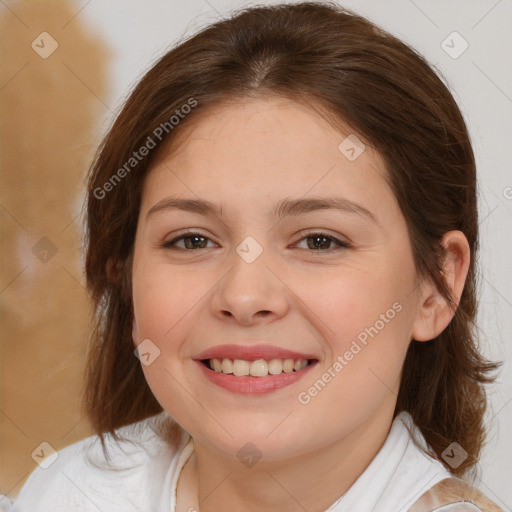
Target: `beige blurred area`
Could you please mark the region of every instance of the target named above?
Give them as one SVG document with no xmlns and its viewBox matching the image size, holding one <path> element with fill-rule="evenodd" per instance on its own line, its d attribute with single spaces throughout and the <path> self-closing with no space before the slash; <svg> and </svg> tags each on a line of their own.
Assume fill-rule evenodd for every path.
<svg viewBox="0 0 512 512">
<path fill-rule="evenodd" d="M 83 263 L 82 207 L 87 169 L 98 142 L 101 123 L 110 113 L 103 99 L 106 94 L 106 67 L 109 57 L 99 38 L 85 28 L 79 14 L 84 2 L 50 1 L 5 2 L 0 2 L 0 107 L 1 111 L 0 194 L 1 262 L 0 266 L 1 390 L 0 417 L 0 493 L 14 500 L 28 475 L 53 449 L 58 450 L 90 434 L 90 428 L 81 403 L 86 348 L 90 327 L 90 304 L 84 286 Z"/>
</svg>

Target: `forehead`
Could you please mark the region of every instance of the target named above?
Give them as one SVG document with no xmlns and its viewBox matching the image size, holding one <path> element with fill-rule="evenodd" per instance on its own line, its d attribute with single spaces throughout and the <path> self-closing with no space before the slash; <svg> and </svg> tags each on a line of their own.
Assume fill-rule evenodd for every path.
<svg viewBox="0 0 512 512">
<path fill-rule="evenodd" d="M 340 194 L 365 203 L 369 209 L 388 208 L 395 200 L 386 180 L 387 172 L 382 158 L 363 138 L 341 122 L 335 125 L 313 108 L 284 98 L 245 101 L 218 106 L 201 113 L 177 132 L 169 147 L 162 152 L 150 171 L 144 187 L 143 209 L 147 209 L 167 195 L 207 197 L 219 201 L 247 200 L 253 205 L 260 197 L 275 202 L 284 196 L 295 197 L 314 195 Z"/>
<path fill-rule="evenodd" d="M 327 112 L 319 106 L 307 105 L 282 97 L 264 98 L 226 101 L 194 112 L 192 120 L 179 130 L 163 152 L 155 166 L 164 160 L 182 160 L 204 158 L 209 154 L 219 158 L 225 157 L 231 162 L 238 158 L 257 160 L 271 157 L 269 164 L 275 161 L 282 162 L 286 158 L 293 159 L 294 154 L 298 155 L 296 159 L 307 157 L 308 164 L 313 159 L 322 163 L 326 158 L 338 160 L 341 154 L 339 144 L 348 136 L 366 145 L 365 153 L 381 164 L 379 156 L 360 135 L 355 133 L 346 123 Z"/>
</svg>

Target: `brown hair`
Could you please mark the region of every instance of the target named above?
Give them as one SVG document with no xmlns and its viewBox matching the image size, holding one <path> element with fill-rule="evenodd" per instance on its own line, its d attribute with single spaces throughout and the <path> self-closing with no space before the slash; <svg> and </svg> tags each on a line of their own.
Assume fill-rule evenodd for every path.
<svg viewBox="0 0 512 512">
<path fill-rule="evenodd" d="M 365 19 L 332 3 L 307 2 L 295 4 L 249 8 L 210 26 L 165 54 L 147 73 L 133 91 L 101 145 L 91 169 L 88 183 L 86 276 L 95 309 L 95 322 L 87 370 L 85 397 L 88 415 L 96 432 L 101 435 L 163 411 L 147 385 L 138 360 L 134 357 L 131 333 L 131 261 L 143 181 L 159 148 L 200 113 L 227 100 L 239 101 L 270 94 L 302 100 L 317 105 L 361 134 L 383 157 L 389 174 L 389 182 L 406 220 L 418 276 L 431 279 L 456 311 L 451 323 L 436 339 L 422 343 L 412 340 L 406 356 L 395 413 L 406 409 L 442 462 L 441 453 L 454 440 L 468 452 L 468 458 L 452 473 L 461 474 L 477 462 L 484 436 L 483 417 L 486 406 L 484 384 L 493 381 L 488 374 L 498 366 L 480 356 L 475 334 L 476 296 L 475 256 L 478 246 L 475 161 L 465 122 L 450 92 L 423 57 L 414 50 Z M 466 284 L 457 308 L 443 279 L 441 237 L 449 230 L 461 230 L 467 238 L 472 255 Z M 126 166 L 135 151 L 147 143 L 149 136 L 158 146 L 133 166 Z M 179 111 L 193 100 L 197 105 L 176 123 L 168 121 Z M 156 128 L 167 127 L 161 141 L 154 136 Z M 114 173 L 123 167 L 122 180 L 112 181 Z"/>
</svg>

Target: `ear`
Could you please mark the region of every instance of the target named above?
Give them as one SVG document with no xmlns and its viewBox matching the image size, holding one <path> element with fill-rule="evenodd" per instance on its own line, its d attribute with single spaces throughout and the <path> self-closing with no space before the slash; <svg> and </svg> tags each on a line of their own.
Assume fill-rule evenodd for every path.
<svg viewBox="0 0 512 512">
<path fill-rule="evenodd" d="M 457 309 L 451 309 L 449 304 L 442 296 L 434 283 L 429 280 L 422 284 L 419 296 L 418 310 L 411 333 L 412 340 L 421 341 L 428 341 L 437 337 L 449 324 Z M 461 231 L 456 230 L 445 233 L 440 243 L 444 246 L 443 274 L 454 301 L 458 306 L 464 287 L 470 263 L 470 248 L 466 237 Z"/>
</svg>

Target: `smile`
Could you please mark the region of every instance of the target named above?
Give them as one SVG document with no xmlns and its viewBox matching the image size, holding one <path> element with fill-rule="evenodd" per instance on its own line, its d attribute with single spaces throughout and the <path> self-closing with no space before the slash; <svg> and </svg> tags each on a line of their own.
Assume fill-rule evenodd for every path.
<svg viewBox="0 0 512 512">
<path fill-rule="evenodd" d="M 240 377 L 249 376 L 261 378 L 271 375 L 279 375 L 283 373 L 287 374 L 301 371 L 310 364 L 310 360 L 300 358 L 296 359 L 289 358 L 285 359 L 272 359 L 268 360 L 262 359 L 251 361 L 241 359 L 217 358 L 213 358 L 202 362 L 215 372 Z"/>
<path fill-rule="evenodd" d="M 311 353 L 300 352 L 268 344 L 248 344 L 245 339 L 245 343 L 222 345 L 215 345 L 195 356 L 193 360 L 206 380 L 218 387 L 235 394 L 252 395 L 258 395 L 270 393 L 294 383 L 301 379 L 313 369 L 319 362 L 318 356 Z"/>
</svg>

